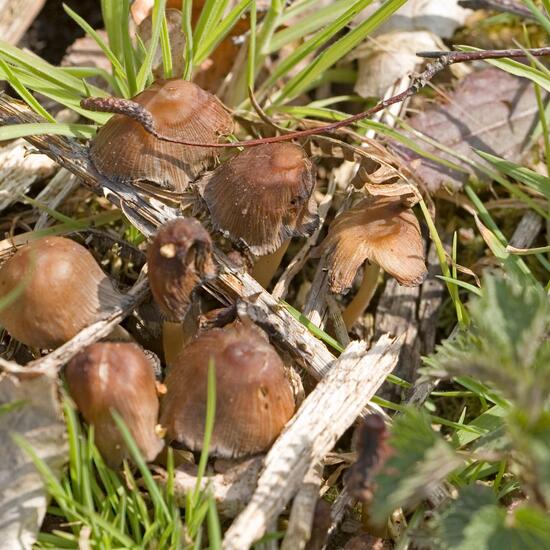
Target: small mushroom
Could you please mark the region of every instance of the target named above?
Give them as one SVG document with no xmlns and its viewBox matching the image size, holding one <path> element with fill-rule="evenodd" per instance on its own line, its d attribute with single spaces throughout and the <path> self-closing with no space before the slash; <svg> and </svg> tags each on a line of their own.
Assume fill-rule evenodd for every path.
<svg viewBox="0 0 550 550">
<path fill-rule="evenodd" d="M 261 261 L 271 265 L 263 269 L 257 265 L 253 273 L 265 286 L 275 271 L 291 237 L 309 235 L 316 229 L 318 222 L 315 203 L 312 197 L 315 184 L 315 171 L 312 163 L 301 146 L 284 142 L 253 147 L 244 150 L 203 178 L 199 185 L 199 191 L 206 204 L 214 227 L 235 242 L 242 243 L 256 256 L 264 256 Z M 275 261 L 264 257 L 271 254 L 281 256 Z"/>
<path fill-rule="evenodd" d="M 181 192 L 186 188 L 190 178 L 194 178 L 204 169 L 215 154 L 212 148 L 191 147 L 158 139 L 146 131 L 138 122 L 122 114 L 116 114 L 100 130 L 91 144 L 91 160 L 98 171 L 111 180 L 146 184 L 151 183 L 174 192 Z M 158 80 L 145 90 L 133 98 L 133 101 L 146 108 L 152 115 L 155 125 L 162 134 L 171 137 L 188 138 L 195 142 L 216 142 L 220 136 L 231 133 L 233 126 L 232 118 L 227 110 L 216 97 L 190 82 L 180 79 Z"/>
<path fill-rule="evenodd" d="M 179 218 L 163 224 L 148 247 L 147 258 L 149 284 L 155 301 L 167 319 L 163 328 L 165 359 L 168 364 L 172 364 L 185 342 L 185 336 L 182 324 L 191 305 L 193 296 L 196 290 L 203 282 L 216 276 L 217 270 L 212 258 L 212 243 L 209 235 L 200 222 L 192 218 Z"/>
<path fill-rule="evenodd" d="M 96 343 L 84 349 L 70 361 L 65 370 L 65 374 L 70 394 L 87 423 L 94 426 L 95 443 L 107 464 L 112 467 L 116 467 L 129 455 L 123 439 L 111 412 L 116 410 L 128 428 L 145 460 L 152 461 L 165 445 L 159 436 L 157 426 L 159 406 L 154 373 L 151 363 L 138 345 L 130 343 Z"/>
<path fill-rule="evenodd" d="M 348 330 L 367 307 L 377 286 L 380 267 L 396 279 L 403 286 L 416 286 L 421 284 L 427 276 L 424 247 L 418 221 L 412 210 L 395 197 L 374 196 L 361 201 L 355 206 L 337 217 L 331 225 L 327 236 L 321 246 L 321 250 L 326 256 L 330 287 L 333 292 L 340 293 L 351 287 L 355 276 L 361 265 L 368 261 L 360 288 L 352 301 L 344 311 L 342 316 Z"/>
<path fill-rule="evenodd" d="M 64 237 L 45 237 L 20 248 L 0 269 L 0 297 L 12 296 L 12 300 L 8 306 L 0 309 L 0 323 L 13 337 L 29 347 L 51 349 L 68 341 L 84 328 L 98 319 L 100 313 L 120 302 L 120 295 L 113 287 L 110 280 L 101 269 L 90 252 L 78 243 Z"/>
<path fill-rule="evenodd" d="M 209 361 L 214 361 L 216 376 L 216 413 L 210 449 L 210 455 L 226 458 L 237 458 L 262 452 L 268 449 L 294 413 L 295 405 L 292 389 L 286 376 L 283 363 L 263 332 L 254 325 L 245 325 L 238 321 L 221 329 L 215 329 L 202 333 L 181 352 L 176 363 L 169 371 L 165 381 L 167 392 L 161 404 L 161 425 L 166 428 L 168 440 L 181 442 L 190 450 L 197 451 L 202 449 L 207 396 L 207 376 Z"/>
</svg>

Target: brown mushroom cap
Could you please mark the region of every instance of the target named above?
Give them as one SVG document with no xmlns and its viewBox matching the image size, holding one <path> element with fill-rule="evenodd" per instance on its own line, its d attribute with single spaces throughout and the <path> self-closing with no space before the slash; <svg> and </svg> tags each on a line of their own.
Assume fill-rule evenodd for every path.
<svg viewBox="0 0 550 550">
<path fill-rule="evenodd" d="M 220 329 L 213 329 L 200 335 L 180 353 L 177 363 L 171 367 L 165 381 L 167 392 L 161 404 L 161 423 L 167 430 L 167 438 L 182 443 L 191 450 L 200 450 L 203 442 L 207 394 L 207 374 L 210 358 L 214 361 L 216 376 L 216 414 L 210 450 L 211 455 L 227 458 L 240 457 L 264 451 L 270 446 L 294 413 L 295 405 L 291 387 L 286 377 L 282 361 L 261 330 L 254 326 L 247 326 L 237 322 Z"/>
<path fill-rule="evenodd" d="M 0 310 L 0 324 L 5 327 L 12 337 L 29 346 L 40 348 L 54 348 L 68 341 L 80 331 L 98 318 L 99 313 L 118 301 L 118 294 L 89 251 L 78 243 L 64 237 L 45 237 L 21 248 L 0 269 L 0 296 L 4 297 L 14 292 L 15 300 Z"/>
<path fill-rule="evenodd" d="M 91 158 L 96 169 L 102 174 L 116 181 L 150 182 L 165 188 L 179 192 L 185 190 L 190 177 L 194 177 L 205 168 L 208 162 L 215 154 L 212 148 L 192 147 L 160 140 L 150 134 L 137 122 L 123 115 L 114 115 L 101 129 L 91 143 Z M 178 137 L 197 142 L 216 142 L 221 135 L 232 133 L 233 125 L 232 118 L 221 102 L 213 95 L 190 82 L 181 79 L 157 80 L 148 88 L 132 99 L 151 112 L 157 131 L 169 137 Z"/>
<path fill-rule="evenodd" d="M 194 291 L 202 282 L 216 275 L 216 268 L 212 258 L 212 243 L 209 235 L 200 222 L 192 218 L 179 218 L 163 224 L 149 246 L 147 254 L 148 270 L 148 276 L 152 294 L 156 302 L 169 320 L 182 321 L 191 303 Z"/>
<path fill-rule="evenodd" d="M 117 467 L 128 454 L 121 434 L 111 414 L 112 409 L 119 414 L 128 428 L 145 460 L 152 461 L 164 446 L 156 431 L 159 408 L 153 366 L 138 345 L 131 343 L 96 343 L 82 350 L 66 367 L 65 374 L 70 394 L 87 423 L 94 425 L 95 442 L 107 464 L 113 467 Z"/>
<path fill-rule="evenodd" d="M 223 232 L 234 241 L 243 241 L 253 254 L 260 256 L 274 252 L 289 238 L 311 234 L 318 225 L 315 203 L 311 197 L 315 184 L 315 173 L 313 165 L 300 145 L 283 142 L 248 148 L 220 166 L 206 177 L 199 185 L 199 190 L 209 210 L 214 227 Z"/>
<path fill-rule="evenodd" d="M 401 285 L 414 286 L 421 284 L 427 275 L 424 246 L 418 221 L 412 210 L 403 205 L 398 198 L 379 196 L 363 200 L 354 207 L 337 217 L 330 226 L 328 235 L 321 246 L 321 250 L 326 253 L 330 287 L 333 292 L 341 293 L 351 286 L 358 269 L 367 260 L 378 265 L 397 280 Z"/>
</svg>

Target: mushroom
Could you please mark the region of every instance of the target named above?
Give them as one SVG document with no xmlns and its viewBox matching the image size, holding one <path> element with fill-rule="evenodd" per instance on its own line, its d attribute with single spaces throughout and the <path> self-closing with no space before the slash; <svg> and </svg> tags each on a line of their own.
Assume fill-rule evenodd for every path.
<svg viewBox="0 0 550 550">
<path fill-rule="evenodd" d="M 112 411 L 116 411 L 127 426 L 145 460 L 152 461 L 162 449 L 164 444 L 158 433 L 157 423 L 159 407 L 154 371 L 149 360 L 138 345 L 131 343 L 96 343 L 84 349 L 70 361 L 65 370 L 65 375 L 70 394 L 87 423 L 94 426 L 95 442 L 104 459 L 109 466 L 116 467 L 129 455 L 121 434 L 112 415 Z"/>
<path fill-rule="evenodd" d="M 167 320 L 163 327 L 163 340 L 166 363 L 172 364 L 185 342 L 185 336 L 182 324 L 191 305 L 194 293 L 203 282 L 216 276 L 217 270 L 212 258 L 212 243 L 209 235 L 200 222 L 192 218 L 179 218 L 163 224 L 150 244 L 147 251 L 148 277 L 153 297 Z"/>
<path fill-rule="evenodd" d="M 29 347 L 52 349 L 70 340 L 81 330 L 98 319 L 102 312 L 120 302 L 120 296 L 88 250 L 72 240 L 61 237 L 45 237 L 20 248 L 0 269 L 0 297 L 10 296 L 12 300 L 7 307 L 0 309 L 0 323 L 13 337 Z"/>
<path fill-rule="evenodd" d="M 104 125 L 92 141 L 90 149 L 91 159 L 96 169 L 103 175 L 114 181 L 140 183 L 146 187 L 148 182 L 174 192 L 182 192 L 187 186 L 189 179 L 197 176 L 214 156 L 213 148 L 191 147 L 158 139 L 149 133 L 136 121 L 125 115 L 116 114 Z M 180 79 L 158 80 L 145 90 L 133 98 L 134 102 L 146 108 L 151 114 L 157 128 L 165 135 L 172 137 L 186 137 L 196 142 L 216 142 L 220 135 L 231 134 L 233 127 L 232 118 L 227 110 L 216 97 L 190 82 Z"/>
<path fill-rule="evenodd" d="M 383 196 L 373 196 L 360 201 L 356 206 L 338 216 L 330 226 L 328 234 L 321 246 L 321 250 L 326 256 L 330 287 L 333 292 L 340 293 L 351 287 L 355 276 L 360 266 L 367 261 L 361 285 L 355 297 L 344 311 L 342 316 L 347 328 L 351 327 L 368 306 L 377 286 L 380 267 L 404 286 L 416 286 L 421 284 L 427 276 L 424 247 L 418 221 L 412 210 L 403 204 L 399 198 Z"/>
<path fill-rule="evenodd" d="M 198 190 L 206 204 L 214 227 L 235 242 L 242 243 L 257 257 L 261 256 L 252 273 L 264 287 L 268 284 L 278 266 L 291 237 L 309 235 L 316 229 L 318 222 L 315 203 L 312 197 L 315 184 L 315 171 L 312 163 L 301 146 L 284 142 L 251 147 L 241 152 L 204 177 L 198 185 Z"/>
<path fill-rule="evenodd" d="M 167 391 L 161 404 L 161 425 L 165 427 L 168 440 L 183 443 L 189 450 L 196 451 L 202 448 L 204 433 L 204 421 L 206 413 L 208 364 L 213 361 L 216 374 L 216 413 L 210 449 L 210 455 L 226 458 L 237 458 L 262 452 L 268 449 L 294 413 L 295 405 L 291 386 L 286 376 L 282 360 L 268 341 L 267 336 L 258 327 L 237 321 L 221 329 L 215 329 L 202 333 L 182 351 L 177 361 L 169 371 L 165 381 Z"/>
</svg>

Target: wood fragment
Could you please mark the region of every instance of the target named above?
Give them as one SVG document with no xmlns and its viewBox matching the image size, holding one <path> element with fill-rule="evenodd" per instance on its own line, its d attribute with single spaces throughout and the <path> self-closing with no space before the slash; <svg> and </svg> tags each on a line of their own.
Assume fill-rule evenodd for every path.
<svg viewBox="0 0 550 550">
<path fill-rule="evenodd" d="M 322 463 L 314 463 L 307 472 L 293 502 L 286 534 L 281 545 L 280 550 L 303 550 L 310 539 L 315 510 L 319 496 L 319 490 L 323 480 L 322 476 L 323 468 Z"/>
<path fill-rule="evenodd" d="M 309 468 L 324 457 L 332 448 L 337 440 L 358 416 L 396 364 L 401 342 L 384 334 L 367 353 L 366 344 L 362 342 L 354 342 L 348 346 L 327 375 L 310 394 L 266 456 L 264 469 L 258 481 L 258 486 L 248 505 L 226 532 L 222 546 L 223 550 L 245 550 L 261 537 L 272 520 L 277 517 L 295 493 Z"/>
<path fill-rule="evenodd" d="M 13 44 L 17 44 L 33 21 L 38 13 L 43 7 L 45 0 L 0 0 L 0 35 L 3 41 Z"/>
</svg>

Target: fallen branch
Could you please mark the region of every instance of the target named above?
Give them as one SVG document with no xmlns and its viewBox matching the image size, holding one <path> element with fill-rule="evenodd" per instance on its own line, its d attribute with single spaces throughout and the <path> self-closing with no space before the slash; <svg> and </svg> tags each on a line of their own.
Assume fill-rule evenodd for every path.
<svg viewBox="0 0 550 550">
<path fill-rule="evenodd" d="M 240 514 L 227 531 L 221 547 L 225 550 L 245 550 L 262 537 L 270 523 L 278 516 L 296 492 L 309 468 L 323 458 L 333 447 L 337 440 L 354 421 L 396 365 L 401 342 L 386 335 L 380 338 L 367 353 L 365 342 L 354 342 L 349 345 L 327 375 L 308 396 L 292 420 L 267 454 L 264 469 L 259 479 L 257 488 L 245 510 Z"/>
</svg>

